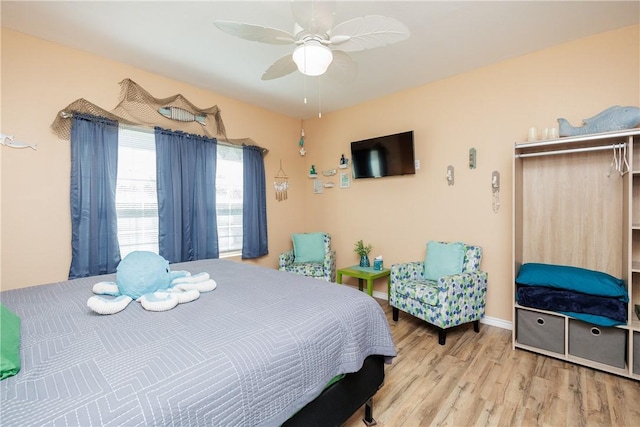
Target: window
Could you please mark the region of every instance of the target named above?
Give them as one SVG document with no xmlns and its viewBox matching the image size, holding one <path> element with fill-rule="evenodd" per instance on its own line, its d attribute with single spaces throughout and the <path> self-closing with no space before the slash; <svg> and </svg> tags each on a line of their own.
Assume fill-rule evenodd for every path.
<svg viewBox="0 0 640 427">
<path fill-rule="evenodd" d="M 220 254 L 238 252 L 242 250 L 243 232 L 243 150 L 237 147 L 218 145 L 217 150 L 216 181 L 216 204 L 218 239 L 218 243 Z"/>
<path fill-rule="evenodd" d="M 153 133 L 121 127 L 119 133 L 118 166 L 116 188 L 116 209 L 118 220 L 118 239 L 122 258 L 132 251 L 145 250 L 158 253 L 158 213 L 156 183 L 155 137 Z M 216 190 L 216 208 L 219 252 L 221 257 L 242 251 L 243 229 L 243 151 L 241 147 L 219 145 L 217 147 Z"/>
<path fill-rule="evenodd" d="M 156 184 L 155 138 L 153 134 L 119 127 L 118 165 L 116 183 L 116 207 L 118 231 L 118 240 L 122 259 L 133 250 L 144 250 L 158 253 L 158 210 Z"/>
</svg>

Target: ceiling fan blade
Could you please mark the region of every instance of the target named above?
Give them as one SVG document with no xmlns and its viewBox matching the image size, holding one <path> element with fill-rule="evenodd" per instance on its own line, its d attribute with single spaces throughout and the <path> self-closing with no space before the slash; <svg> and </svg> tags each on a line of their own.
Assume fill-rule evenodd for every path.
<svg viewBox="0 0 640 427">
<path fill-rule="evenodd" d="M 302 29 L 311 34 L 321 34 L 328 33 L 331 29 L 333 25 L 336 8 L 336 1 L 292 1 L 292 11 L 295 21 Z"/>
<path fill-rule="evenodd" d="M 358 71 L 358 64 L 346 53 L 339 50 L 332 50 L 333 56 L 333 60 L 327 70 L 326 75 L 331 78 L 346 83 L 348 83 L 353 81 L 357 75 Z"/>
<path fill-rule="evenodd" d="M 237 37 L 253 41 L 272 44 L 291 44 L 295 42 L 294 37 L 291 33 L 281 30 L 269 27 L 265 27 L 256 25 L 229 21 L 215 21 L 214 23 L 216 27 L 227 33 Z"/>
<path fill-rule="evenodd" d="M 357 51 L 379 47 L 395 43 L 408 38 L 410 33 L 408 28 L 401 22 L 393 18 L 375 15 L 371 15 L 353 19 L 340 23 L 332 30 L 330 39 L 331 44 L 346 52 L 350 52 Z"/>
<path fill-rule="evenodd" d="M 297 67 L 292 58 L 291 53 L 279 59 L 266 70 L 263 74 L 261 80 L 269 80 L 279 78 L 289 74 L 297 70 Z"/>
</svg>

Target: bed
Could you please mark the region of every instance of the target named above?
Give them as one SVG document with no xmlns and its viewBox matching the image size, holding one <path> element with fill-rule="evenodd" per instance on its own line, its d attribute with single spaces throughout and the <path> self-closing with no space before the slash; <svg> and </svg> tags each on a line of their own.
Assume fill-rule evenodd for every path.
<svg viewBox="0 0 640 427">
<path fill-rule="evenodd" d="M 355 289 L 302 276 L 247 264 L 223 260 L 205 260 L 171 265 L 172 270 L 186 270 L 192 273 L 208 272 L 218 285 L 214 291 L 201 294 L 199 299 L 165 312 L 147 312 L 136 302 L 115 315 L 97 315 L 85 306 L 94 283 L 114 279 L 114 275 L 92 277 L 1 292 L 0 301 L 21 318 L 21 369 L 19 373 L 0 382 L 0 424 L 5 425 L 211 425 L 221 426 L 339 425 L 366 402 L 366 414 L 371 421 L 371 398 L 382 384 L 385 363 L 389 363 L 396 354 L 385 313 L 374 299 Z M 327 387 L 330 381 L 344 373 L 343 378 Z"/>
</svg>

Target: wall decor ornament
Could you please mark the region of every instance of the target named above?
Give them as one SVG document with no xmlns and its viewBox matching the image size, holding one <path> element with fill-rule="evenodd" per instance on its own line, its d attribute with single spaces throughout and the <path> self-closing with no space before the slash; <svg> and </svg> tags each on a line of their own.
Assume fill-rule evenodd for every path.
<svg viewBox="0 0 640 427">
<path fill-rule="evenodd" d="M 305 137 L 305 132 L 303 127 L 301 127 L 301 136 L 298 143 L 299 147 L 299 153 L 301 157 L 304 157 L 306 153 L 306 151 L 304 147 Z"/>
<path fill-rule="evenodd" d="M 340 188 L 349 188 L 350 186 L 350 177 L 348 173 L 346 172 L 341 172 L 340 175 Z"/>
<path fill-rule="evenodd" d="M 598 133 L 628 129 L 636 127 L 640 124 L 640 108 L 632 106 L 612 106 L 592 117 L 583 120 L 583 125 L 577 127 L 571 126 L 569 122 L 563 118 L 558 118 L 559 128 L 559 136 L 563 137 Z"/>
<path fill-rule="evenodd" d="M 288 177 L 282 168 L 282 163 L 280 160 L 280 168 L 278 172 L 275 177 L 274 184 L 275 192 L 275 196 L 277 201 L 282 201 L 287 199 L 287 191 L 289 187 Z"/>
</svg>

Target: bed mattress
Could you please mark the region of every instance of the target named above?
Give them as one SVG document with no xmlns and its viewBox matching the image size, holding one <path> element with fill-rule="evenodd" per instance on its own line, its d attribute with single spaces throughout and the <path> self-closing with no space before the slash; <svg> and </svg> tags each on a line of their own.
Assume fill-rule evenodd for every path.
<svg viewBox="0 0 640 427">
<path fill-rule="evenodd" d="M 396 354 L 385 313 L 374 299 L 352 288 L 249 264 L 222 260 L 205 260 L 171 265 L 172 270 L 187 270 L 194 274 L 205 271 L 217 282 L 217 288 L 194 301 L 165 312 L 147 312 L 137 303 L 131 303 L 123 312 L 104 316 L 93 313 L 86 305 L 94 283 L 115 279 L 114 275 L 86 278 L 2 292 L 0 300 L 22 319 L 21 355 L 22 369 L 18 374 L 0 382 L 0 424 L 5 425 L 223 425 L 227 426 L 280 425 L 322 392 L 328 381 L 336 375 L 358 371 L 368 355 L 383 355 L 388 363 Z"/>
</svg>

